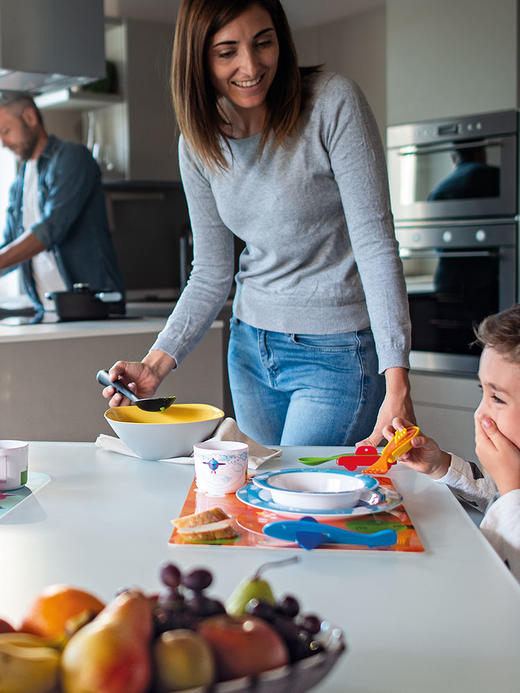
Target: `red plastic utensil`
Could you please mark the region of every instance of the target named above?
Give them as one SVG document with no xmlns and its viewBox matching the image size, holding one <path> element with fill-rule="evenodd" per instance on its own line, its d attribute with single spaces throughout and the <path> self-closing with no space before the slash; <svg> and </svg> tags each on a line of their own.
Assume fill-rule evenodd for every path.
<svg viewBox="0 0 520 693">
<path fill-rule="evenodd" d="M 355 451 L 355 455 L 344 455 L 338 458 L 337 464 L 344 467 L 350 471 L 355 471 L 358 466 L 369 466 L 376 462 L 379 457 L 379 454 L 376 448 L 372 446 L 359 446 Z"/>
</svg>

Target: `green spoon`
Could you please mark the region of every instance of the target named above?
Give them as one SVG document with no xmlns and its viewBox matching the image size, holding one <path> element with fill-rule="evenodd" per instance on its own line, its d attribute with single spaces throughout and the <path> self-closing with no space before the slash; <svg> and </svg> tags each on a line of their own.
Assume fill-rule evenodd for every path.
<svg viewBox="0 0 520 693">
<path fill-rule="evenodd" d="M 346 453 L 340 453 L 330 457 L 302 457 L 298 458 L 299 462 L 300 462 L 309 466 L 316 466 L 331 460 L 337 459 L 346 455 Z"/>
</svg>

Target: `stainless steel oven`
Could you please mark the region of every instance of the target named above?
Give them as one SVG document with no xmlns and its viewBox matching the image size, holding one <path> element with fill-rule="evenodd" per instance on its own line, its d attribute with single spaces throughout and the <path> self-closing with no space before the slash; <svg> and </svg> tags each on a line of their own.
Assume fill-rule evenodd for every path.
<svg viewBox="0 0 520 693">
<path fill-rule="evenodd" d="M 473 328 L 487 315 L 510 306 L 516 301 L 518 282 L 517 224 L 513 221 L 496 219 L 472 223 L 457 221 L 431 223 L 418 221 L 398 224 L 396 228 L 405 275 L 409 300 L 412 326 L 412 345 L 411 362 L 412 368 L 447 372 L 476 373 L 478 369 L 479 350 L 473 345 L 474 339 Z"/>
<path fill-rule="evenodd" d="M 517 198 L 518 114 L 516 110 L 392 126 L 387 129 L 387 157 L 393 213 L 396 220 L 412 220 L 463 219 L 493 217 L 513 217 L 517 212 Z"/>
</svg>

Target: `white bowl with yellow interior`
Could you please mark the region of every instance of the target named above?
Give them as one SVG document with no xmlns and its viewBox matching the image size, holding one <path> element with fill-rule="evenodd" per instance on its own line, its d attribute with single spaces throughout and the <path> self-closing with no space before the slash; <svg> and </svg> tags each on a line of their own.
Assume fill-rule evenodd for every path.
<svg viewBox="0 0 520 693">
<path fill-rule="evenodd" d="M 150 412 L 142 410 L 135 406 L 112 407 L 104 413 L 105 419 L 117 435 L 135 454 L 144 459 L 156 460 L 189 455 L 193 452 L 193 445 L 210 437 L 224 417 L 224 412 L 215 406 L 205 404 L 190 403 L 186 404 L 173 404 L 163 412 Z"/>
</svg>

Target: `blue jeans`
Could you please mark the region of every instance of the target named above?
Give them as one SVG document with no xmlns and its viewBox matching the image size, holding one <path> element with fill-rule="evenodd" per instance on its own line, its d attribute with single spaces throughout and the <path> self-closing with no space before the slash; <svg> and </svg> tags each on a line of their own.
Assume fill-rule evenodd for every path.
<svg viewBox="0 0 520 693">
<path fill-rule="evenodd" d="M 352 445 L 371 434 L 385 392 L 385 377 L 378 374 L 378 362 L 371 330 L 336 334 L 313 335 L 280 333 L 257 329 L 232 316 L 230 323 L 230 337 L 228 353 L 229 379 L 236 419 L 240 429 L 256 441 L 268 445 Z"/>
</svg>

